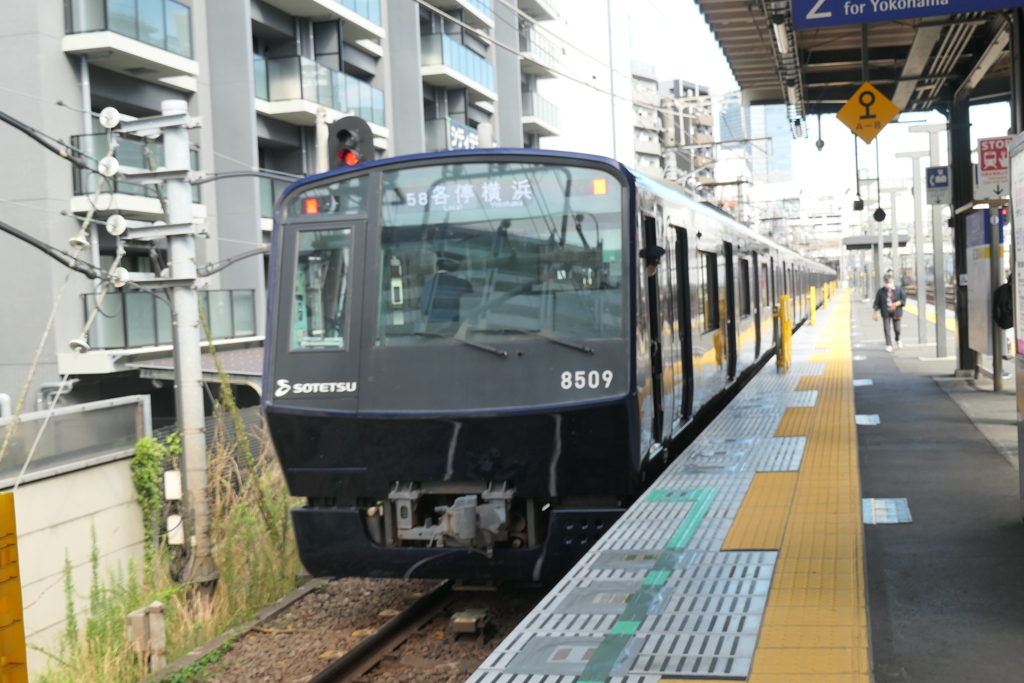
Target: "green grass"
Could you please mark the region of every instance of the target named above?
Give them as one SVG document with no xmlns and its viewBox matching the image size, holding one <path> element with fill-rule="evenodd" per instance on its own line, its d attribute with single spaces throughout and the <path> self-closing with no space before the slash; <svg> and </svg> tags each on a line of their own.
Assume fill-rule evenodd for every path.
<svg viewBox="0 0 1024 683">
<path fill-rule="evenodd" d="M 57 650 L 34 647 L 49 656 L 50 668 L 35 679 L 43 683 L 133 683 L 149 675 L 144 661 L 129 647 L 126 637 L 126 614 L 157 600 L 165 605 L 168 663 L 234 626 L 254 618 L 256 612 L 294 589 L 294 575 L 301 569 L 291 531 L 289 511 L 296 501 L 289 497 L 282 473 L 263 430 L 260 453 L 240 452 L 240 444 L 223 438 L 224 429 L 219 429 L 208 457 L 214 557 L 221 577 L 211 598 L 174 580 L 171 568 L 181 564 L 180 549 L 167 547 L 164 537 L 155 534 L 152 549 L 146 552 L 143 568 L 135 562 L 109 569 L 103 577 L 94 530 L 90 561 L 92 569 L 83 629 L 79 622 L 82 617 L 68 619 Z M 183 683 L 201 678 L 202 671 L 230 648 L 228 643 L 182 671 L 168 677 L 168 683 Z M 69 568 L 78 558 L 67 557 L 64 584 L 67 615 L 75 615 L 77 591 Z M 139 457 L 146 460 L 146 482 L 152 483 L 153 443 L 140 443 Z M 152 508 L 147 509 L 146 518 L 152 520 Z M 155 492 L 146 494 L 152 501 Z"/>
</svg>

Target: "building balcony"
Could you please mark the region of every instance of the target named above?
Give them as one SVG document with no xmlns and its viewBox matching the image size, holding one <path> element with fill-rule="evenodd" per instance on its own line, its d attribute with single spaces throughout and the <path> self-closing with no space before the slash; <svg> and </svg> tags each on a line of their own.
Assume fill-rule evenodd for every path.
<svg viewBox="0 0 1024 683">
<path fill-rule="evenodd" d="M 519 0 L 518 5 L 520 10 L 538 21 L 546 21 L 555 19 L 558 15 L 555 9 L 555 4 L 554 0 Z"/>
<path fill-rule="evenodd" d="M 421 71 L 423 80 L 430 85 L 447 88 L 468 88 L 470 103 L 497 101 L 497 95 L 494 91 L 494 66 L 484 58 L 472 50 L 445 34 L 436 34 L 421 37 L 422 67 Z"/>
<path fill-rule="evenodd" d="M 555 136 L 560 135 L 560 111 L 558 107 L 541 97 L 536 93 L 528 92 L 523 94 L 523 116 L 522 120 L 524 133 L 542 136 Z"/>
<path fill-rule="evenodd" d="M 327 108 L 329 120 L 339 118 L 347 111 L 366 120 L 374 131 L 376 144 L 379 138 L 386 140 L 388 136 L 385 126 L 384 95 L 383 91 L 348 74 L 335 70 L 304 57 L 288 57 L 267 59 L 259 55 L 253 55 L 254 66 L 256 109 L 260 114 L 298 126 L 315 126 L 317 111 L 321 106 Z"/>
<path fill-rule="evenodd" d="M 125 288 L 109 291 L 103 301 L 100 311 L 89 333 L 88 342 L 93 352 L 119 349 L 146 349 L 172 345 L 172 318 L 170 308 L 166 301 L 149 293 Z M 255 296 L 253 290 L 207 290 L 199 292 L 200 300 L 207 314 L 210 330 L 214 340 L 249 338 L 256 336 Z M 98 294 L 83 294 L 84 313 L 87 319 L 98 301 Z"/>
<path fill-rule="evenodd" d="M 73 168 L 73 184 L 74 196 L 71 202 L 71 213 L 85 214 L 93 207 L 93 198 L 99 183 L 104 182 L 103 191 L 95 202 L 97 213 L 100 217 L 118 212 L 129 219 L 146 221 L 163 220 L 165 212 L 155 185 L 143 185 L 116 178 L 107 179 L 92 170 Z M 120 137 L 113 156 L 119 161 L 121 172 L 139 171 L 162 167 L 164 163 L 164 150 L 162 140 L 145 141 L 132 138 Z M 99 159 L 107 155 L 109 146 L 106 133 L 72 136 L 71 145 L 93 159 Z M 199 186 L 193 186 L 193 214 L 199 221 L 206 218 L 206 207 L 201 204 L 201 194 Z M 199 150 L 194 148 L 190 150 L 191 168 L 198 171 Z"/>
<path fill-rule="evenodd" d="M 694 133 L 692 136 L 692 144 L 705 144 L 709 146 L 713 145 L 715 141 L 713 135 L 705 133 Z"/>
<path fill-rule="evenodd" d="M 319 19 L 328 18 L 342 19 L 343 23 L 343 35 L 346 42 L 355 43 L 364 40 L 375 41 L 385 37 L 385 31 L 382 25 L 380 0 L 263 0 L 268 4 L 296 17 L 306 17 Z"/>
<path fill-rule="evenodd" d="M 635 150 L 637 154 L 643 154 L 652 155 L 660 157 L 662 153 L 662 147 L 660 141 L 656 139 L 652 140 L 646 137 L 641 137 L 639 136 L 635 138 Z"/>
<path fill-rule="evenodd" d="M 712 114 L 708 113 L 701 113 L 697 114 L 694 120 L 697 126 L 701 126 L 707 128 L 712 128 L 713 124 L 713 118 Z"/>
<path fill-rule="evenodd" d="M 66 5 L 66 34 L 62 39 L 61 47 L 65 53 L 93 58 L 102 68 L 188 92 L 196 92 L 199 67 L 193 56 L 190 7 L 173 0 L 67 0 Z"/>
<path fill-rule="evenodd" d="M 477 28 L 490 29 L 494 27 L 493 13 L 491 7 L 491 0 L 427 0 L 428 3 L 441 10 L 462 10 L 465 22 Z"/>
<path fill-rule="evenodd" d="M 555 70 L 558 66 L 558 57 L 561 53 L 561 49 L 551 40 L 544 35 L 536 28 L 531 25 L 520 29 L 519 36 L 519 46 L 521 57 L 521 70 L 525 73 L 532 74 L 540 78 L 550 78 L 556 76 Z"/>
</svg>

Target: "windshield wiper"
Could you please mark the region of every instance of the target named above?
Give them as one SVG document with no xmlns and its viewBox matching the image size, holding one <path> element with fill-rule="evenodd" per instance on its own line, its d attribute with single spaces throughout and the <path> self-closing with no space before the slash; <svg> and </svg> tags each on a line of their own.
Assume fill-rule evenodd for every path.
<svg viewBox="0 0 1024 683">
<path fill-rule="evenodd" d="M 595 354 L 595 350 L 585 345 L 577 344 L 552 337 L 537 331 L 514 328 L 491 329 L 469 328 L 469 331 L 485 333 L 489 332 L 503 334 L 520 334 L 546 340 L 565 347 L 574 349 L 591 355 Z"/>
<path fill-rule="evenodd" d="M 392 334 L 389 336 L 420 336 L 441 338 L 454 340 L 461 343 L 496 355 L 503 358 L 507 357 L 508 353 L 503 350 L 489 346 L 472 342 L 454 335 L 450 335 L 433 332 L 419 331 L 417 332 Z"/>
</svg>

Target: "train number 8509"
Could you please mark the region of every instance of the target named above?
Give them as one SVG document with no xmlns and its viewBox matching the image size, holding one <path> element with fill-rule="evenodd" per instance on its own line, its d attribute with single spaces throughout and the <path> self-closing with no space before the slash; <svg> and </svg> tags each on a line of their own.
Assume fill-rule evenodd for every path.
<svg viewBox="0 0 1024 683">
<path fill-rule="evenodd" d="M 568 390 L 573 388 L 580 389 L 586 389 L 584 388 L 596 389 L 600 388 L 602 383 L 605 388 L 609 388 L 613 379 L 613 372 L 605 369 L 602 373 L 596 370 L 586 371 L 581 371 L 572 372 L 566 371 L 561 374 L 561 389 Z"/>
</svg>

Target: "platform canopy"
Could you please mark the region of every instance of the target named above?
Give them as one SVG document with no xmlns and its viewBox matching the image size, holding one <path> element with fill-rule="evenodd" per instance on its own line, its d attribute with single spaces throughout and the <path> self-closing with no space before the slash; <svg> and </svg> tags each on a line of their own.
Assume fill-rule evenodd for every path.
<svg viewBox="0 0 1024 683">
<path fill-rule="evenodd" d="M 827 4 L 804 0 L 695 0 L 724 52 L 743 94 L 743 104 L 788 104 L 791 122 L 819 114 L 836 113 L 864 81 L 862 45 L 867 44 L 869 80 L 903 111 L 943 110 L 959 89 L 967 87 L 971 104 L 1010 100 L 1010 23 L 1002 11 L 982 11 L 860 24 L 794 29 L 793 12 L 833 10 L 837 16 L 844 11 L 842 0 L 824 0 Z M 975 6 L 968 0 L 951 0 L 950 6 Z"/>
</svg>

